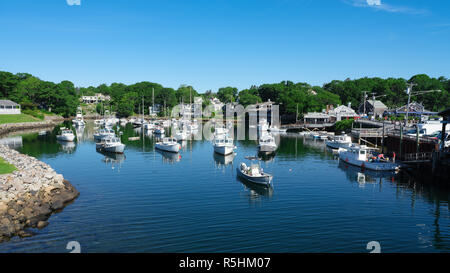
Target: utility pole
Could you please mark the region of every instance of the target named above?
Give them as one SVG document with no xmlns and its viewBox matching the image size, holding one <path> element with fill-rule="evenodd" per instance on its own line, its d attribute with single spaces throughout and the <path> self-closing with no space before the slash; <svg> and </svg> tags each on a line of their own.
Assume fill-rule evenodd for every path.
<svg viewBox="0 0 450 273">
<path fill-rule="evenodd" d="M 363 101 L 364 113 L 363 113 L 365 117 L 366 113 L 366 92 L 368 91 L 364 91 Z"/>
<path fill-rule="evenodd" d="M 418 85 L 414 83 L 409 83 L 407 87 L 408 101 L 407 105 L 406 114 L 405 126 L 407 125 L 409 113 L 410 101 L 412 91 L 413 87 L 414 86 Z"/>
<path fill-rule="evenodd" d="M 372 103 L 373 111 L 372 109 L 373 115 L 374 121 L 375 119 L 375 115 L 376 117 L 375 110 L 375 94 L 373 91 L 372 96 Z"/>
</svg>

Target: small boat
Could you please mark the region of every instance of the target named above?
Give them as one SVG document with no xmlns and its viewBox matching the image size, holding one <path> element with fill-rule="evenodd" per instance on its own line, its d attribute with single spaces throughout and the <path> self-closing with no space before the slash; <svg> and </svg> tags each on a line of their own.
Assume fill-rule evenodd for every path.
<svg viewBox="0 0 450 273">
<path fill-rule="evenodd" d="M 375 156 L 371 149 L 364 145 L 352 145 L 346 148 L 339 148 L 338 151 L 340 160 L 341 160 L 349 164 L 357 166 L 366 169 L 377 171 L 396 171 L 400 169 L 400 164 L 395 164 L 397 163 L 391 161 L 382 154 Z"/>
<path fill-rule="evenodd" d="M 216 138 L 215 138 L 213 142 L 214 152 L 223 155 L 228 155 L 233 153 L 236 148 L 236 147 L 233 142 L 233 139 L 230 138 L 224 135 L 224 136 Z"/>
<path fill-rule="evenodd" d="M 272 126 L 267 130 L 273 133 L 286 133 L 287 131 L 287 129 L 283 129 L 279 128 L 276 126 Z"/>
<path fill-rule="evenodd" d="M 351 137 L 344 134 L 345 135 L 342 135 L 334 136 L 332 140 L 330 140 L 326 141 L 326 145 L 331 148 L 334 149 L 344 148 L 349 146 L 352 144 L 352 140 Z"/>
<path fill-rule="evenodd" d="M 85 123 L 83 118 L 82 111 L 81 107 L 79 106 L 77 109 L 76 118 L 73 120 L 72 121 L 74 125 L 75 126 L 80 127 L 85 126 Z"/>
<path fill-rule="evenodd" d="M 277 145 L 273 136 L 269 133 L 265 133 L 260 137 L 258 147 L 260 152 L 264 152 L 268 153 L 275 152 L 277 148 Z"/>
<path fill-rule="evenodd" d="M 175 133 L 174 138 L 178 141 L 180 141 L 187 140 L 189 133 L 188 135 L 187 131 L 182 131 L 180 130 Z"/>
<path fill-rule="evenodd" d="M 62 127 L 61 129 L 61 133 L 58 135 L 56 137 L 57 140 L 62 141 L 70 142 L 74 141 L 75 137 L 75 136 L 72 130 Z"/>
<path fill-rule="evenodd" d="M 99 141 L 104 138 L 107 137 L 114 137 L 115 135 L 115 131 L 109 128 L 105 128 L 107 129 L 101 129 L 97 131 L 97 132 L 93 134 L 94 138 L 95 141 Z"/>
<path fill-rule="evenodd" d="M 155 144 L 155 148 L 158 149 L 165 151 L 171 152 L 178 153 L 181 147 L 181 146 L 177 141 L 176 139 L 172 138 L 162 138 L 164 139 L 160 142 L 158 142 Z"/>
<path fill-rule="evenodd" d="M 271 174 L 265 173 L 264 172 L 262 168 L 257 164 L 252 164 L 249 168 L 245 163 L 241 163 L 239 167 L 237 167 L 237 173 L 238 177 L 239 177 L 246 180 L 247 181 L 259 184 L 266 185 L 270 185 L 271 182 L 273 177 Z"/>
<path fill-rule="evenodd" d="M 155 124 L 151 122 L 145 122 L 143 128 L 145 129 L 143 130 L 149 131 L 153 131 L 155 128 Z"/>
<path fill-rule="evenodd" d="M 102 138 L 100 142 L 96 144 L 96 149 L 102 152 L 113 153 L 123 153 L 125 148 L 125 144 L 121 143 L 120 139 L 114 136 L 108 136 L 103 138 Z"/>
</svg>

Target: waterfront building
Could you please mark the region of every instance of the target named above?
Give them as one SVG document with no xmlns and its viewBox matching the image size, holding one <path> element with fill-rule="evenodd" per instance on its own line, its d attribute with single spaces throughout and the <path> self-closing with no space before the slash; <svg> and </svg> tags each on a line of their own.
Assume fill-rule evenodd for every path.
<svg viewBox="0 0 450 273">
<path fill-rule="evenodd" d="M 0 114 L 21 114 L 21 108 L 19 104 L 10 100 L 0 100 Z"/>
<path fill-rule="evenodd" d="M 330 120 L 331 122 L 335 122 L 340 121 L 344 119 L 353 119 L 359 117 L 359 115 L 349 106 L 341 105 L 335 108 L 332 108 L 328 110 L 328 114 L 330 115 Z"/>
<path fill-rule="evenodd" d="M 361 114 L 365 114 L 368 115 L 381 117 L 388 109 L 388 108 L 384 103 L 379 100 L 366 100 L 364 105 L 362 102 L 357 111 Z"/>
<path fill-rule="evenodd" d="M 416 102 L 413 102 L 409 104 L 409 111 L 408 109 L 408 105 L 406 105 L 399 107 L 395 109 L 388 110 L 385 114 L 392 115 L 399 115 L 406 114 L 407 111 L 409 116 L 423 116 L 421 115 L 427 116 L 436 115 L 439 113 L 426 110 L 424 106 L 420 103 Z"/>
</svg>

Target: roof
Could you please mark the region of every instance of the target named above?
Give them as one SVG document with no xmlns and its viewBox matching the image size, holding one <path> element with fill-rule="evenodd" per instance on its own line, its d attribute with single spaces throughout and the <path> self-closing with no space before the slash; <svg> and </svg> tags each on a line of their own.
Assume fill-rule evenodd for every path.
<svg viewBox="0 0 450 273">
<path fill-rule="evenodd" d="M 336 107 L 336 108 L 329 111 L 330 114 L 345 114 L 343 113 L 357 115 L 355 111 L 351 108 L 344 105 L 343 105 Z"/>
<path fill-rule="evenodd" d="M 0 100 L 0 105 L 5 106 L 20 106 L 20 105 L 10 100 Z"/>
<path fill-rule="evenodd" d="M 310 112 L 312 113 L 308 113 L 304 115 L 304 118 L 328 118 L 331 116 L 329 115 L 324 113 L 314 112 Z"/>
<path fill-rule="evenodd" d="M 385 104 L 378 100 L 372 101 L 374 100 L 367 100 L 367 102 L 371 105 L 372 105 L 376 108 L 387 108 L 387 106 Z"/>
</svg>

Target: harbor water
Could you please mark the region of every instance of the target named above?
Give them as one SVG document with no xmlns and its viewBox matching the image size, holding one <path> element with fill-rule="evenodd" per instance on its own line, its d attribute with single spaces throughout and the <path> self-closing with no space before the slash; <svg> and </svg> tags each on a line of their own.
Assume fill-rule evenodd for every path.
<svg viewBox="0 0 450 273">
<path fill-rule="evenodd" d="M 62 211 L 51 216 L 47 228 L 33 231 L 35 236 L 24 238 L 14 237 L 0 245 L 0 252 L 70 252 L 66 248 L 68 241 L 78 241 L 82 252 L 357 252 L 368 253 L 367 244 L 372 241 L 380 242 L 381 252 L 448 252 L 450 248 L 450 190 L 417 180 L 406 173 L 379 173 L 362 170 L 339 161 L 333 152 L 327 149 L 324 142 L 292 133 L 275 136 L 279 147 L 275 156 L 263 157 L 259 162 L 263 170 L 274 175 L 272 187 L 255 186 L 239 180 L 236 176 L 236 168 L 242 162 L 251 163 L 246 156 L 257 156 L 257 141 L 249 140 L 236 142 L 236 154 L 226 157 L 214 154 L 211 141 L 185 141 L 179 154 L 162 153 L 154 149 L 155 136 L 148 135 L 136 141 L 128 141 L 129 137 L 141 135 L 139 131 L 128 125 L 123 130 L 122 140 L 127 146 L 124 155 L 110 155 L 97 152 L 93 138 L 94 126 L 89 122 L 84 130 L 77 130 L 77 141 L 73 143 L 56 142 L 56 128 L 44 135 L 36 132 L 7 136 L 2 141 L 21 152 L 35 157 L 47 163 L 76 187 L 81 195 Z"/>
</svg>

